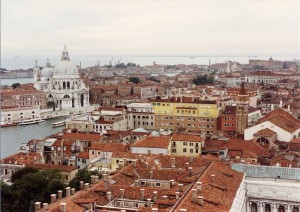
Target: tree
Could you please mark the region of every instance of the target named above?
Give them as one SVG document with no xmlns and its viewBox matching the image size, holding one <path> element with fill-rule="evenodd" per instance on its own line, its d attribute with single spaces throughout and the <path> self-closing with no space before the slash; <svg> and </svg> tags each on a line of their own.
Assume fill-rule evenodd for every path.
<svg viewBox="0 0 300 212">
<path fill-rule="evenodd" d="M 137 84 L 140 82 L 139 78 L 135 77 L 130 77 L 129 79 L 129 83 L 130 82 Z"/>
<path fill-rule="evenodd" d="M 12 174 L 11 182 L 13 183 L 14 182 L 18 179 L 22 179 L 22 177 L 30 173 L 34 173 L 39 171 L 38 170 L 34 168 L 28 167 L 24 167 L 26 168 L 23 168 L 19 170 Z"/>
<path fill-rule="evenodd" d="M 206 76 L 199 76 L 195 79 L 193 80 L 194 84 L 198 85 L 213 84 L 214 82 L 214 76 L 210 75 L 211 76 L 204 75 Z"/>
<path fill-rule="evenodd" d="M 91 175 L 98 175 L 98 171 L 90 171 L 86 169 L 82 169 L 78 171 L 73 179 L 70 181 L 69 186 L 69 187 L 76 188 L 74 189 L 79 190 L 80 188 L 80 181 L 89 182 L 90 180 Z"/>
<path fill-rule="evenodd" d="M 20 87 L 21 84 L 19 83 L 13 83 L 12 86 L 13 89 L 17 89 L 15 88 Z"/>
<path fill-rule="evenodd" d="M 50 194 L 55 193 L 59 190 L 64 191 L 66 186 L 64 182 L 63 175 L 60 174 L 59 171 L 55 170 L 37 171 L 36 169 L 32 169 L 26 168 L 25 170 L 21 170 L 16 174 L 14 176 L 14 184 L 8 187 L 1 184 L 2 193 L 5 188 L 4 195 L 1 196 L 1 200 L 2 204 L 6 207 L 4 211 L 28 211 L 30 208 L 32 202 L 40 201 L 41 202 L 49 202 Z"/>
</svg>

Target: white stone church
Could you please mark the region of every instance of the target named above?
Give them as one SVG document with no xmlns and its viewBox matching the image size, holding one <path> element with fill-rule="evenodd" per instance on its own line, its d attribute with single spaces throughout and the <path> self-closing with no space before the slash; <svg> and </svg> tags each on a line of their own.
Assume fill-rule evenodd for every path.
<svg viewBox="0 0 300 212">
<path fill-rule="evenodd" d="M 53 68 L 48 60 L 45 67 L 41 70 L 36 62 L 34 69 L 33 67 L 34 75 L 34 86 L 37 90 L 41 90 L 47 94 L 47 101 L 55 105 L 56 110 L 68 110 L 74 108 L 76 109 L 81 108 L 85 108 L 89 107 L 89 87 L 84 84 L 83 80 L 79 77 L 78 68 L 70 60 L 66 46 L 65 46 L 61 56 L 61 61 Z"/>
</svg>

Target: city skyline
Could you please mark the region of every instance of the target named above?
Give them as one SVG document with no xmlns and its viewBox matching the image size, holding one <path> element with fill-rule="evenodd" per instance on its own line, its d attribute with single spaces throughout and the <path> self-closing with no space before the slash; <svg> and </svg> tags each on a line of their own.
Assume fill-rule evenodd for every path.
<svg viewBox="0 0 300 212">
<path fill-rule="evenodd" d="M 20 5 L 19 1 L 2 1 L 2 16 L 1 20 L 2 32 L 2 56 L 56 55 L 65 43 L 72 48 L 72 55 L 133 55 L 140 56 L 151 55 L 155 56 L 198 55 L 241 55 L 253 54 L 276 55 L 299 54 L 300 50 L 299 33 L 299 12 L 300 6 L 298 1 L 291 0 L 287 2 L 277 1 L 261 1 L 257 2 L 251 1 L 211 1 L 153 1 L 143 2 L 132 0 L 124 2 L 98 1 L 43 1 L 30 0 L 26 5 Z"/>
</svg>

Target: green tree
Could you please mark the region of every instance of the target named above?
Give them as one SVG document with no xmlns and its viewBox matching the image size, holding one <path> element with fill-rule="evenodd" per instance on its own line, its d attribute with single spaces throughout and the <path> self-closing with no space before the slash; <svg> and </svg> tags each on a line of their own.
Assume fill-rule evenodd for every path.
<svg viewBox="0 0 300 212">
<path fill-rule="evenodd" d="M 38 170 L 34 168 L 28 167 L 24 167 L 26 168 L 23 168 L 19 170 L 14 173 L 13 174 L 11 180 L 13 182 L 18 179 L 22 179 L 22 177 L 30 173 L 34 173 L 39 171 Z"/>
<path fill-rule="evenodd" d="M 214 82 L 214 76 L 210 76 L 204 75 L 206 76 L 199 76 L 195 79 L 193 80 L 194 84 L 198 85 L 213 84 Z"/>
<path fill-rule="evenodd" d="M 69 186 L 76 189 L 77 190 L 81 189 L 80 188 L 80 181 L 89 182 L 90 182 L 90 179 L 91 175 L 98 175 L 98 171 L 90 171 L 86 169 L 82 169 L 78 171 L 73 179 L 70 181 Z"/>
<path fill-rule="evenodd" d="M 130 82 L 137 84 L 140 82 L 139 78 L 135 77 L 130 77 L 129 79 L 129 83 Z"/>
<path fill-rule="evenodd" d="M 13 89 L 17 89 L 15 88 L 20 87 L 21 84 L 19 83 L 13 83 L 12 86 Z"/>
</svg>

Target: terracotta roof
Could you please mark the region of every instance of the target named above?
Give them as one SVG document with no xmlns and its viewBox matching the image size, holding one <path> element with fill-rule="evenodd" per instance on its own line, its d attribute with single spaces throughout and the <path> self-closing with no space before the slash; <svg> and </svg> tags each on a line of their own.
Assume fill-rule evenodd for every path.
<svg viewBox="0 0 300 212">
<path fill-rule="evenodd" d="M 170 143 L 171 137 L 169 136 L 161 136 L 153 137 L 149 136 L 144 139 L 140 140 L 133 144 L 132 145 L 131 147 L 140 147 L 157 148 L 168 148 L 168 147 Z"/>
<path fill-rule="evenodd" d="M 268 128 L 267 128 L 260 130 L 254 134 L 254 136 L 267 137 L 271 137 L 275 135 L 277 135 L 277 133 Z"/>
<path fill-rule="evenodd" d="M 202 142 L 203 140 L 204 139 L 198 136 L 191 135 L 185 134 L 175 134 L 173 135 L 172 136 L 172 141 L 179 141 L 194 142 Z"/>
<path fill-rule="evenodd" d="M 77 157 L 78 158 L 79 158 L 89 159 L 89 153 L 85 151 L 83 151 L 79 153 Z"/>
<path fill-rule="evenodd" d="M 92 150 L 100 150 L 106 152 L 125 152 L 128 146 L 122 144 L 116 143 L 93 143 L 90 147 L 89 149 Z"/>
<path fill-rule="evenodd" d="M 75 168 L 77 167 L 64 165 L 50 164 L 29 164 L 28 167 L 36 168 L 42 170 L 52 170 L 50 169 L 57 170 L 63 172 L 71 172 L 77 169 Z"/>
<path fill-rule="evenodd" d="M 5 158 L 1 159 L 1 164 L 16 164 L 21 165 L 25 164 L 25 165 L 38 162 L 40 159 L 41 161 L 41 155 L 38 153 L 33 153 L 31 152 L 27 154 L 23 153 L 19 153 L 9 156 Z"/>
<path fill-rule="evenodd" d="M 99 133 L 87 133 L 81 132 L 77 132 L 75 133 L 64 133 L 63 138 L 64 139 L 75 140 L 79 140 L 94 141 L 98 141 L 102 138 L 101 137 Z"/>
</svg>

